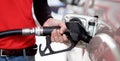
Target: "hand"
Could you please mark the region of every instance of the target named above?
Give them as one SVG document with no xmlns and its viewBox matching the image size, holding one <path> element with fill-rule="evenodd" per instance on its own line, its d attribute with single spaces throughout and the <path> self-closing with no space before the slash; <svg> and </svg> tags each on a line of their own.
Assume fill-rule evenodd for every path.
<svg viewBox="0 0 120 61">
<path fill-rule="evenodd" d="M 60 26 L 60 29 L 54 29 L 51 34 L 51 41 L 54 42 L 67 42 L 68 40 L 66 35 L 62 33 L 64 33 L 64 32 L 67 28 L 64 22 L 56 20 L 57 19 L 49 18 L 44 24 L 43 26 Z"/>
</svg>

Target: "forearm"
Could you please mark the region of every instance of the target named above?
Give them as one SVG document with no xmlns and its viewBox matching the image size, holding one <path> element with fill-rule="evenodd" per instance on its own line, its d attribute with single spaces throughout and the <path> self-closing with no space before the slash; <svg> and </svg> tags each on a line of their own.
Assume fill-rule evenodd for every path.
<svg viewBox="0 0 120 61">
<path fill-rule="evenodd" d="M 49 18 L 52 18 L 51 13 L 51 11 L 48 5 L 47 0 L 33 0 L 34 2 L 34 11 L 37 19 L 40 24 L 43 25 L 45 21 Z"/>
</svg>

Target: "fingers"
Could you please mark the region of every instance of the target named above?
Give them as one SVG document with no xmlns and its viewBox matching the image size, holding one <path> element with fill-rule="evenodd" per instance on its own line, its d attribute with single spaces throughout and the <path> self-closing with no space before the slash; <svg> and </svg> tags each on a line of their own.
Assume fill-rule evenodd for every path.
<svg viewBox="0 0 120 61">
<path fill-rule="evenodd" d="M 66 23 L 61 22 L 60 21 L 58 25 L 62 28 L 60 28 L 60 32 L 62 35 L 67 28 L 65 24 Z"/>
<path fill-rule="evenodd" d="M 54 29 L 51 34 L 51 41 L 53 42 L 57 42 L 58 40 L 58 33 L 56 29 Z"/>
<path fill-rule="evenodd" d="M 63 38 L 64 42 L 68 42 L 68 39 L 66 35 L 64 34 L 63 33 Z"/>
<path fill-rule="evenodd" d="M 69 41 L 68 40 L 66 35 L 65 34 L 61 35 L 60 30 L 58 30 L 54 29 L 51 34 L 51 41 L 54 42 L 62 42 L 60 43 L 65 42 Z"/>
</svg>

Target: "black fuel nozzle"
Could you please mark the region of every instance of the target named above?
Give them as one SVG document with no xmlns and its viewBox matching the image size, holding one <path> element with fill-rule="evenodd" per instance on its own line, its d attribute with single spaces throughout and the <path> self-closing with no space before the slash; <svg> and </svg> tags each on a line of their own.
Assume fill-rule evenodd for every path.
<svg viewBox="0 0 120 61">
<path fill-rule="evenodd" d="M 67 30 L 66 29 L 65 33 L 68 37 L 68 38 L 70 41 L 71 42 L 71 46 L 68 48 L 63 50 L 57 51 L 53 51 L 53 50 L 50 45 L 51 44 L 50 33 L 51 33 L 53 29 L 57 28 L 58 29 L 61 27 L 52 27 L 52 29 L 50 30 L 48 30 L 48 28 L 44 28 L 43 26 L 43 31 L 45 31 L 46 32 L 46 30 L 47 30 L 47 33 L 45 33 L 44 32 L 42 33 L 49 36 L 46 37 L 46 41 L 47 40 L 45 49 L 43 51 L 41 48 L 42 45 L 40 43 L 39 49 L 40 55 L 43 56 L 54 54 L 62 52 L 68 51 L 75 47 L 77 43 L 81 40 L 87 43 L 89 43 L 89 42 L 92 37 L 90 36 L 89 35 L 84 28 L 81 21 L 80 22 L 79 18 L 73 18 L 68 22 L 66 22 Z M 49 52 L 50 53 L 45 53 L 48 48 Z M 50 32 L 49 34 L 48 32 Z"/>
<path fill-rule="evenodd" d="M 89 43 L 90 39 L 92 38 L 85 29 L 83 25 L 83 24 L 80 19 L 75 17 L 71 19 L 70 22 L 75 23 L 74 25 L 72 24 L 69 25 L 70 29 L 72 29 L 73 30 L 73 34 L 75 32 L 75 34 L 77 34 L 77 36 L 75 36 L 74 38 L 78 37 L 77 40 L 81 40 L 84 41 L 84 42 Z M 70 25 L 72 25 L 71 27 Z M 76 23 L 75 22 L 76 22 Z M 72 29 L 73 28 L 73 29 Z"/>
</svg>

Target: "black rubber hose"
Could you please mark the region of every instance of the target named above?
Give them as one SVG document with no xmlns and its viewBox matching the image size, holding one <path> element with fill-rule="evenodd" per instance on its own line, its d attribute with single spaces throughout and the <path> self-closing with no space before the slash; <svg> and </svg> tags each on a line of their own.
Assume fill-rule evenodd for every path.
<svg viewBox="0 0 120 61">
<path fill-rule="evenodd" d="M 6 37 L 9 36 L 18 35 L 22 35 L 22 30 L 9 30 L 1 32 L 0 33 L 0 38 Z"/>
</svg>

